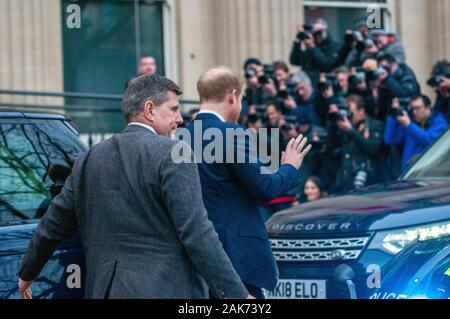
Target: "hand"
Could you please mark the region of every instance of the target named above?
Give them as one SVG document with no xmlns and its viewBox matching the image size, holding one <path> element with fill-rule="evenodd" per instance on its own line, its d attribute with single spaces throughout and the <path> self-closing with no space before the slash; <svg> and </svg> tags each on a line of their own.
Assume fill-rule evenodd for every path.
<svg viewBox="0 0 450 319">
<path fill-rule="evenodd" d="M 397 120 L 402 126 L 407 127 L 411 124 L 411 120 L 407 112 L 405 110 L 401 116 L 397 116 Z"/>
<path fill-rule="evenodd" d="M 342 130 L 345 132 L 349 132 L 352 128 L 353 127 L 351 123 L 347 117 L 346 117 L 341 120 L 337 121 L 337 126 Z"/>
<path fill-rule="evenodd" d="M 335 104 L 330 104 L 329 107 L 329 114 L 335 113 L 339 112 L 338 106 Z"/>
<path fill-rule="evenodd" d="M 256 298 L 249 294 L 246 298 L 247 299 L 256 299 Z"/>
<path fill-rule="evenodd" d="M 448 89 L 450 89 L 450 78 L 444 77 L 444 78 L 441 84 Z"/>
<path fill-rule="evenodd" d="M 309 145 L 305 148 L 307 142 L 307 138 L 300 135 L 295 139 L 291 139 L 289 143 L 286 148 L 285 152 L 282 153 L 282 157 L 281 162 L 283 164 L 289 164 L 293 166 L 298 170 L 301 166 L 306 155 L 307 155 L 313 146 Z"/>
<path fill-rule="evenodd" d="M 269 82 L 263 85 L 263 90 L 267 92 L 271 97 L 275 97 L 277 94 L 277 92 L 274 81 L 270 79 L 269 78 Z"/>
<path fill-rule="evenodd" d="M 312 34 L 308 34 L 307 38 L 304 41 L 306 48 L 314 48 L 315 46 L 315 42 L 314 38 Z"/>
<path fill-rule="evenodd" d="M 279 91 L 285 91 L 287 90 L 287 86 L 285 81 L 283 80 L 278 82 L 278 87 Z"/>
<path fill-rule="evenodd" d="M 389 75 L 389 73 L 383 68 L 381 68 L 381 73 L 379 77 L 380 82 L 381 81 L 384 81 Z"/>
<path fill-rule="evenodd" d="M 295 101 L 292 97 L 293 96 L 287 96 L 289 97 L 284 100 L 284 106 L 289 109 L 294 109 L 298 106 L 297 105 Z"/>
<path fill-rule="evenodd" d="M 391 107 L 393 108 L 391 109 L 398 109 L 400 107 L 400 103 L 398 98 L 394 98 L 392 101 Z"/>
<path fill-rule="evenodd" d="M 32 293 L 31 289 L 32 281 L 25 281 L 19 278 L 19 284 L 18 282 L 19 289 L 22 299 L 32 299 Z"/>
</svg>

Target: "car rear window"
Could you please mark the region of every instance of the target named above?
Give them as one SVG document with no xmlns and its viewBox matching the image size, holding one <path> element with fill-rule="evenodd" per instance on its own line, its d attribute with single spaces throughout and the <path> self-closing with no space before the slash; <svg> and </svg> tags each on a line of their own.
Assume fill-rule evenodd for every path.
<svg viewBox="0 0 450 319">
<path fill-rule="evenodd" d="M 15 121 L 1 120 L 0 125 L 0 226 L 14 224 L 19 222 L 39 219 L 45 212 L 51 200 L 61 189 L 65 180 L 70 173 L 74 161 L 86 148 L 67 124 L 60 120 L 33 120 Z"/>
</svg>

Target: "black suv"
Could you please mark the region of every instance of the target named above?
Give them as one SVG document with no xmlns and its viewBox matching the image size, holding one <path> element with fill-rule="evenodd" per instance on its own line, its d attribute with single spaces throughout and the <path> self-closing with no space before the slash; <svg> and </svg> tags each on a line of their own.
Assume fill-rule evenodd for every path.
<svg viewBox="0 0 450 319">
<path fill-rule="evenodd" d="M 0 111 L 0 298 L 18 298 L 17 283 L 20 262 L 40 218 L 46 211 L 51 199 L 59 193 L 66 179 L 70 173 L 73 163 L 80 154 L 88 149 L 80 140 L 76 131 L 65 117 L 57 114 L 37 113 L 10 111 Z M 70 277 L 78 266 L 81 274 L 84 266 L 82 249 L 79 237 L 75 236 L 70 240 L 63 242 L 32 286 L 35 298 L 51 298 L 55 297 L 66 298 L 83 296 L 83 290 Z"/>
<path fill-rule="evenodd" d="M 339 197 L 329 198 L 306 204 L 278 213 L 268 220 L 266 225 L 280 273 L 280 280 L 275 290 L 267 293 L 269 298 L 307 298 L 311 299 L 328 298 L 338 299 L 351 297 L 348 280 L 336 280 L 336 271 L 339 266 L 350 267 L 356 276 L 353 280 L 358 298 L 368 298 L 381 286 L 381 268 L 420 236 L 425 238 L 444 236 L 450 233 L 450 129 L 423 153 L 398 181 L 392 183 L 377 185 Z"/>
</svg>

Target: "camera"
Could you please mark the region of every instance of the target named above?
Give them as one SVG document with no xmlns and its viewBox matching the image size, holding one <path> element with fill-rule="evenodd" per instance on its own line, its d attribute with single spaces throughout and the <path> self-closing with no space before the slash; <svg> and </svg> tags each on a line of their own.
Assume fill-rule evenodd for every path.
<svg viewBox="0 0 450 319">
<path fill-rule="evenodd" d="M 354 116 L 353 115 L 347 106 L 341 101 L 337 102 L 333 102 L 328 105 L 335 104 L 337 104 L 338 108 L 338 112 L 330 113 L 329 115 L 329 119 L 330 121 L 335 123 L 346 118 L 350 119 Z"/>
<path fill-rule="evenodd" d="M 262 104 L 263 105 L 255 105 L 256 113 L 260 118 L 264 119 L 266 116 L 266 105 Z"/>
<path fill-rule="evenodd" d="M 270 79 L 274 77 L 274 71 L 273 66 L 269 64 L 265 64 L 264 67 L 264 75 L 262 75 L 258 78 L 258 82 L 263 85 L 266 84 L 268 84 Z"/>
<path fill-rule="evenodd" d="M 304 31 L 302 31 L 297 34 L 297 38 L 299 41 L 303 41 L 305 40 L 312 35 L 313 26 L 312 28 L 312 26 L 308 24 L 304 24 L 303 27 Z"/>
<path fill-rule="evenodd" d="M 327 144 L 328 132 L 327 130 L 321 127 L 314 127 L 314 129 L 306 136 L 308 140 L 308 144 L 309 142 L 315 150 L 323 150 L 323 149 L 326 145 Z"/>
<path fill-rule="evenodd" d="M 292 130 L 293 129 L 297 130 L 297 120 L 296 116 L 285 116 L 285 118 L 286 124 L 285 124 L 282 126 L 280 128 L 282 132 L 286 133 Z"/>
<path fill-rule="evenodd" d="M 427 83 L 430 87 L 434 87 L 433 88 L 438 86 L 443 82 L 445 78 L 450 78 L 450 74 L 439 74 L 435 75 L 428 80 Z"/>
<path fill-rule="evenodd" d="M 369 173 L 367 165 L 364 162 L 355 169 L 355 175 L 353 183 L 354 188 L 357 190 L 364 188 L 366 186 L 368 178 L 368 173 Z"/>
<path fill-rule="evenodd" d="M 279 98 L 283 100 L 287 99 L 289 95 L 287 90 L 280 90 L 278 93 Z"/>
<path fill-rule="evenodd" d="M 257 75 L 257 71 L 253 68 L 248 68 L 245 72 L 245 78 L 248 80 L 252 78 Z"/>
<path fill-rule="evenodd" d="M 376 70 L 371 70 L 366 72 L 366 79 L 369 81 L 373 81 L 377 80 L 381 76 L 384 71 L 388 71 L 389 74 L 389 70 L 388 70 L 384 67 L 380 66 L 375 69 Z"/>
<path fill-rule="evenodd" d="M 402 116 L 404 112 L 408 112 L 406 113 L 410 114 L 412 110 L 410 103 L 410 98 L 399 98 L 400 107 L 393 109 L 393 114 L 395 117 L 400 116 Z"/>
<path fill-rule="evenodd" d="M 351 88 L 355 88 L 360 84 L 366 81 L 366 70 L 363 68 L 357 68 L 356 72 L 350 76 L 348 80 L 349 86 Z"/>
<path fill-rule="evenodd" d="M 325 73 L 326 81 L 324 82 L 320 82 L 317 84 L 317 88 L 320 94 L 321 93 L 322 93 L 328 89 L 328 88 L 333 87 L 333 88 L 337 86 L 336 74 L 332 73 L 327 73 L 326 75 Z"/>
<path fill-rule="evenodd" d="M 352 33 L 347 33 L 345 36 L 345 42 L 348 43 L 358 42 L 359 43 L 364 43 L 364 37 L 362 33 L 363 32 L 357 31 L 352 31 Z"/>
</svg>

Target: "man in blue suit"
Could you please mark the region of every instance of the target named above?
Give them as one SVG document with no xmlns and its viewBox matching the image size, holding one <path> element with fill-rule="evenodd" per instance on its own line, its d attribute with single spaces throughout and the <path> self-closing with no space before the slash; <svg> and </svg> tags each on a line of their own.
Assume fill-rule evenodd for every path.
<svg viewBox="0 0 450 319">
<path fill-rule="evenodd" d="M 188 126 L 191 140 L 199 170 L 204 202 L 210 219 L 213 223 L 226 252 L 230 258 L 234 267 L 250 293 L 257 298 L 264 298 L 262 287 L 269 290 L 275 289 L 278 278 L 278 272 L 264 224 L 258 212 L 258 205 L 286 193 L 300 184 L 299 170 L 304 158 L 311 149 L 310 145 L 306 146 L 307 140 L 301 136 L 291 140 L 282 156 L 281 165 L 276 173 L 265 174 L 260 161 L 252 156 L 255 146 L 250 139 L 240 139 L 245 131 L 237 123 L 241 110 L 241 100 L 242 86 L 238 76 L 226 67 L 218 67 L 204 73 L 197 84 L 201 102 L 201 107 L 195 122 Z M 208 131 L 214 133 L 216 139 L 221 140 L 221 149 L 216 149 L 213 161 L 202 158 L 212 139 L 204 137 Z M 201 149 L 196 148 L 199 138 L 201 139 Z M 230 137 L 230 132 L 238 138 Z M 244 157 L 245 161 L 238 161 Z"/>
</svg>

